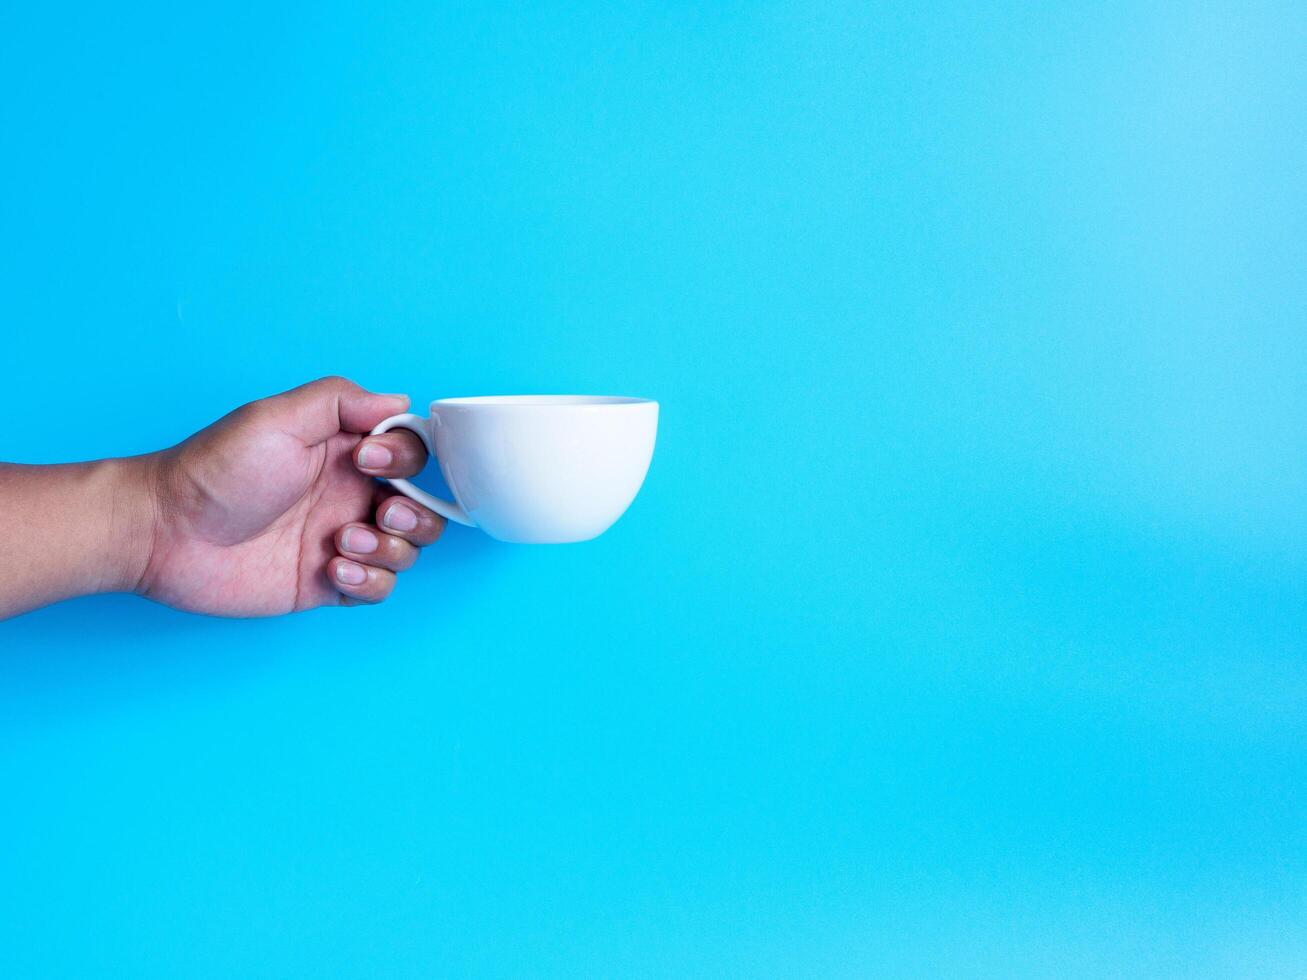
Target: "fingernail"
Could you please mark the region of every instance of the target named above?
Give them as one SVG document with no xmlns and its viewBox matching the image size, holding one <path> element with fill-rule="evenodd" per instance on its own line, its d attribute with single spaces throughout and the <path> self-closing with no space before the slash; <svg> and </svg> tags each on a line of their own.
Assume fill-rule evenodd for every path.
<svg viewBox="0 0 1307 980">
<path fill-rule="evenodd" d="M 371 531 L 360 527 L 348 527 L 342 535 L 342 547 L 348 551 L 361 554 L 370 554 L 378 548 L 378 539 Z"/>
<path fill-rule="evenodd" d="M 402 504 L 395 504 L 390 507 L 383 519 L 383 524 L 391 529 L 406 532 L 416 529 L 418 522 L 418 516 L 413 510 Z"/>
<path fill-rule="evenodd" d="M 385 445 L 374 443 L 365 443 L 360 450 L 358 457 L 359 465 L 365 468 L 377 469 L 385 467 L 391 464 L 393 460 L 393 454 Z"/>
<path fill-rule="evenodd" d="M 337 564 L 336 571 L 336 578 L 343 584 L 356 586 L 364 583 L 368 577 L 366 571 L 362 566 L 352 562 L 342 561 Z"/>
</svg>

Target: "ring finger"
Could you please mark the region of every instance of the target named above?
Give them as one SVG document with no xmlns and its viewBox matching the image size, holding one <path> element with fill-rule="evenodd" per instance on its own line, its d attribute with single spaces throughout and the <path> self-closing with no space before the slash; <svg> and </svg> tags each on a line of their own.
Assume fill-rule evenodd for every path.
<svg viewBox="0 0 1307 980">
<path fill-rule="evenodd" d="M 329 561 L 327 571 L 332 584 L 342 595 L 342 604 L 377 603 L 385 599 L 393 589 L 396 581 L 396 574 L 389 570 L 365 565 L 337 555 Z"/>
<path fill-rule="evenodd" d="M 376 527 L 357 522 L 344 525 L 337 532 L 335 542 L 338 551 L 343 556 L 363 564 L 398 572 L 406 570 L 415 563 L 419 550 L 412 544 L 400 537 L 383 532 Z"/>
</svg>

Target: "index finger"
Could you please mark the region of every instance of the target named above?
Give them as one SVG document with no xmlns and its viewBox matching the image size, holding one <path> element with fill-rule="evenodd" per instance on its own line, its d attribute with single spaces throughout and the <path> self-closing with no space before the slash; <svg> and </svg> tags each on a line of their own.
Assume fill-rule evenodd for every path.
<svg viewBox="0 0 1307 980">
<path fill-rule="evenodd" d="M 411 432 L 401 429 L 396 429 L 389 432 L 364 438 L 354 450 L 354 464 L 361 472 L 374 477 L 405 478 L 418 474 L 426 464 L 427 452 L 419 438 Z"/>
</svg>

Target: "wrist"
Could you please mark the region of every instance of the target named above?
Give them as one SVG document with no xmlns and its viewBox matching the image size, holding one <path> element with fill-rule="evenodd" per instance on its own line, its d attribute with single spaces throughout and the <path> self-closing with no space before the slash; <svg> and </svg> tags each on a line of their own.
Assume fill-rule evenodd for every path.
<svg viewBox="0 0 1307 980">
<path fill-rule="evenodd" d="M 105 482 L 100 498 L 104 511 L 104 538 L 99 565 L 101 576 L 96 592 L 138 592 L 150 563 L 157 532 L 160 507 L 159 492 L 160 454 L 149 455 L 105 460 L 91 465 L 103 470 L 98 474 Z"/>
</svg>

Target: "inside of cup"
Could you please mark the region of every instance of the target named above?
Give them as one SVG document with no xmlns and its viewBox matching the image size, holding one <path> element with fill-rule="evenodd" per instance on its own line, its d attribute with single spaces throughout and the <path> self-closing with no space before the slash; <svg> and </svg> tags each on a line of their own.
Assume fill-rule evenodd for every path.
<svg viewBox="0 0 1307 980">
<path fill-rule="evenodd" d="M 523 406 L 536 405 L 612 405 L 645 403 L 648 399 L 619 396 L 568 395 L 495 395 L 485 396 L 462 397 L 438 399 L 432 404 L 445 405 L 494 405 L 498 404 Z"/>
</svg>

